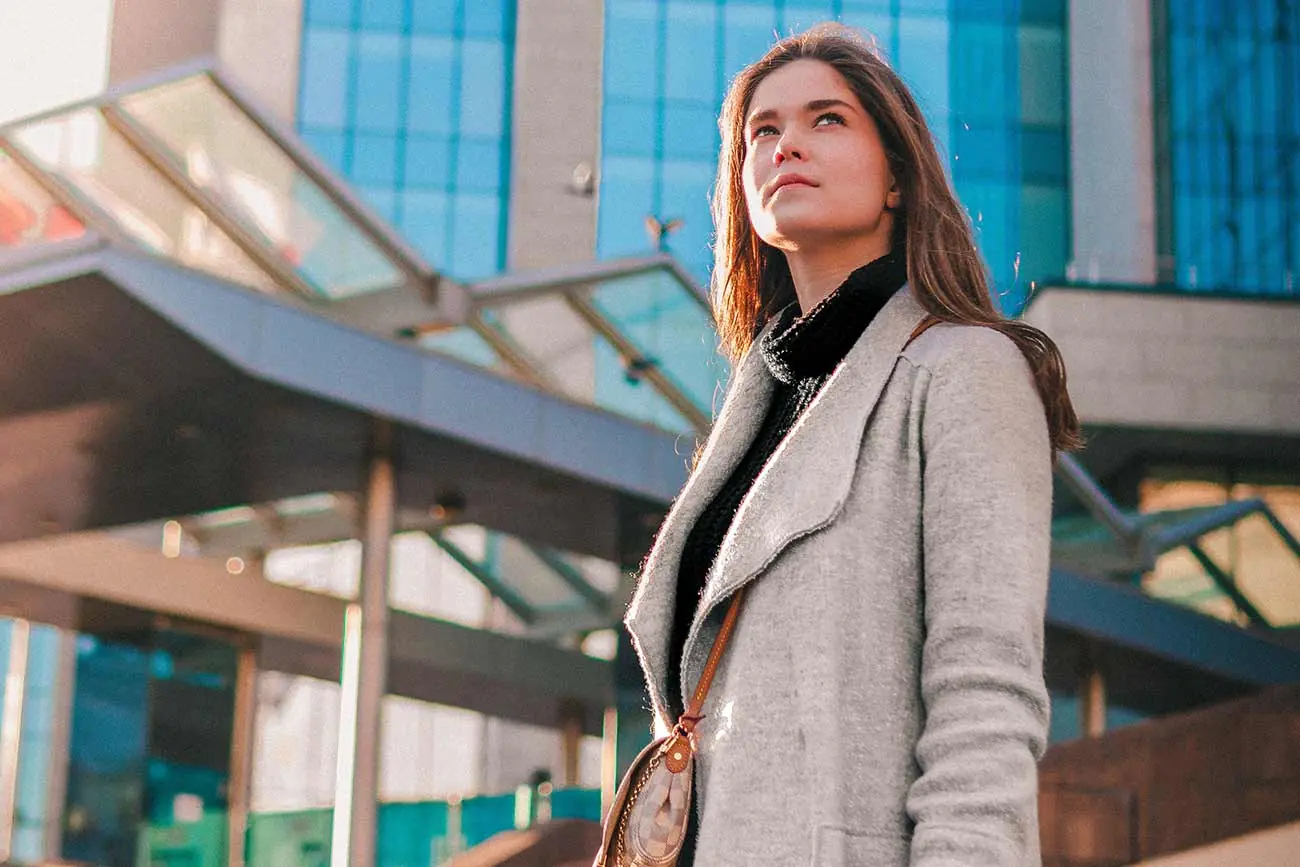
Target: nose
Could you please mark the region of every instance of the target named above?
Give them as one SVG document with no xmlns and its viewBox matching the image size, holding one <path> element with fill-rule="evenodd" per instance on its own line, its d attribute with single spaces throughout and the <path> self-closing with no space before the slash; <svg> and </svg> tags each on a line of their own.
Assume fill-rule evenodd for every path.
<svg viewBox="0 0 1300 867">
<path fill-rule="evenodd" d="M 789 159 L 802 160 L 804 156 L 802 147 L 787 133 L 782 135 L 773 152 L 774 165 L 779 166 Z"/>
</svg>

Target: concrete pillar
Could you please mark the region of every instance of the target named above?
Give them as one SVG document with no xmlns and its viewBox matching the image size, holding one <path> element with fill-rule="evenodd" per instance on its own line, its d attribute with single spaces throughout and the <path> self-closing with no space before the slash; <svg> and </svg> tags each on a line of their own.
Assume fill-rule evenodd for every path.
<svg viewBox="0 0 1300 867">
<path fill-rule="evenodd" d="M 255 718 L 257 703 L 257 652 L 252 640 L 247 640 L 239 649 L 235 688 L 230 770 L 228 789 L 228 867 L 244 867 L 246 859 L 247 830 L 251 803 Z"/>
<path fill-rule="evenodd" d="M 377 422 L 365 501 L 362 563 L 359 601 L 349 605 L 346 612 L 341 684 L 338 762 L 331 856 L 332 867 L 371 867 L 375 864 L 380 747 L 381 709 L 385 693 L 388 658 L 388 593 L 390 546 L 395 524 L 396 486 L 391 424 Z"/>
<path fill-rule="evenodd" d="M 512 104 L 513 129 L 507 264 L 510 271 L 547 268 L 592 261 L 596 247 L 596 171 L 599 164 L 603 41 L 603 0 L 533 0 L 517 4 Z M 595 392 L 595 365 L 592 333 L 559 301 L 550 299 L 503 310 L 503 318 L 525 350 L 555 372 L 577 395 L 590 398 Z"/>
<path fill-rule="evenodd" d="M 1105 679 L 1100 669 L 1093 667 L 1086 672 L 1080 682 L 1080 725 L 1082 734 L 1087 737 L 1099 737 L 1106 732 L 1107 705 Z"/>
<path fill-rule="evenodd" d="M 513 134 L 508 262 L 511 270 L 551 267 L 588 261 L 594 256 L 596 232 L 595 170 L 599 161 L 603 40 L 603 0 L 531 0 L 517 4 L 516 40 L 512 100 Z M 584 165 L 592 172 L 589 190 L 574 177 Z"/>
<path fill-rule="evenodd" d="M 1073 257 L 1066 276 L 1084 282 L 1152 283 L 1157 279 L 1156 203 L 1153 129 L 1151 4 L 1126 0 L 1071 0 L 1069 14 L 1069 40 Z"/>
</svg>

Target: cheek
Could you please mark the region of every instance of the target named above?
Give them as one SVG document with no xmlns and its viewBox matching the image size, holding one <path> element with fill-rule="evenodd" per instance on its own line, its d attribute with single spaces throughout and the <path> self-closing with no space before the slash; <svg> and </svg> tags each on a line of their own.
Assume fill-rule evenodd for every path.
<svg viewBox="0 0 1300 867">
<path fill-rule="evenodd" d="M 760 190 L 763 180 L 758 175 L 754 160 L 747 156 L 742 169 L 742 179 L 746 203 L 751 215 L 760 207 Z"/>
</svg>

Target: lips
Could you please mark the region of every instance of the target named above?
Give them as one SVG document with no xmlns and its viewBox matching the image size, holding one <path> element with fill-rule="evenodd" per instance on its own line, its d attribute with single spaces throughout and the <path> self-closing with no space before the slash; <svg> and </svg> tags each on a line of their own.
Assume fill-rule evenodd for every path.
<svg viewBox="0 0 1300 867">
<path fill-rule="evenodd" d="M 769 199 L 773 196 L 781 189 L 788 186 L 797 185 L 811 187 L 818 186 L 812 180 L 802 175 L 795 173 L 787 173 L 779 176 L 769 183 L 767 198 Z"/>
</svg>

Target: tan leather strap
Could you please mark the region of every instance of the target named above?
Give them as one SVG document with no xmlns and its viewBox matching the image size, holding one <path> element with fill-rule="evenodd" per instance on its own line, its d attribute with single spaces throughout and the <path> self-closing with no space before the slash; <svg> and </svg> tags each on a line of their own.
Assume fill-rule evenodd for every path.
<svg viewBox="0 0 1300 867">
<path fill-rule="evenodd" d="M 709 693 L 717 668 L 736 624 L 745 590 L 743 586 L 734 596 L 719 632 L 715 639 L 699 682 L 690 703 L 685 712 L 679 719 L 676 729 L 680 733 L 690 735 L 703 716 L 701 711 Z M 939 324 L 940 320 L 932 315 L 927 315 L 916 327 L 909 338 L 905 347 L 934 325 Z"/>
<path fill-rule="evenodd" d="M 706 665 L 691 701 L 685 712 L 678 721 L 677 730 L 689 735 L 703 717 L 701 711 L 708 694 L 718 666 L 737 621 L 745 589 L 743 587 L 735 593 L 720 630 L 712 646 Z"/>
</svg>

